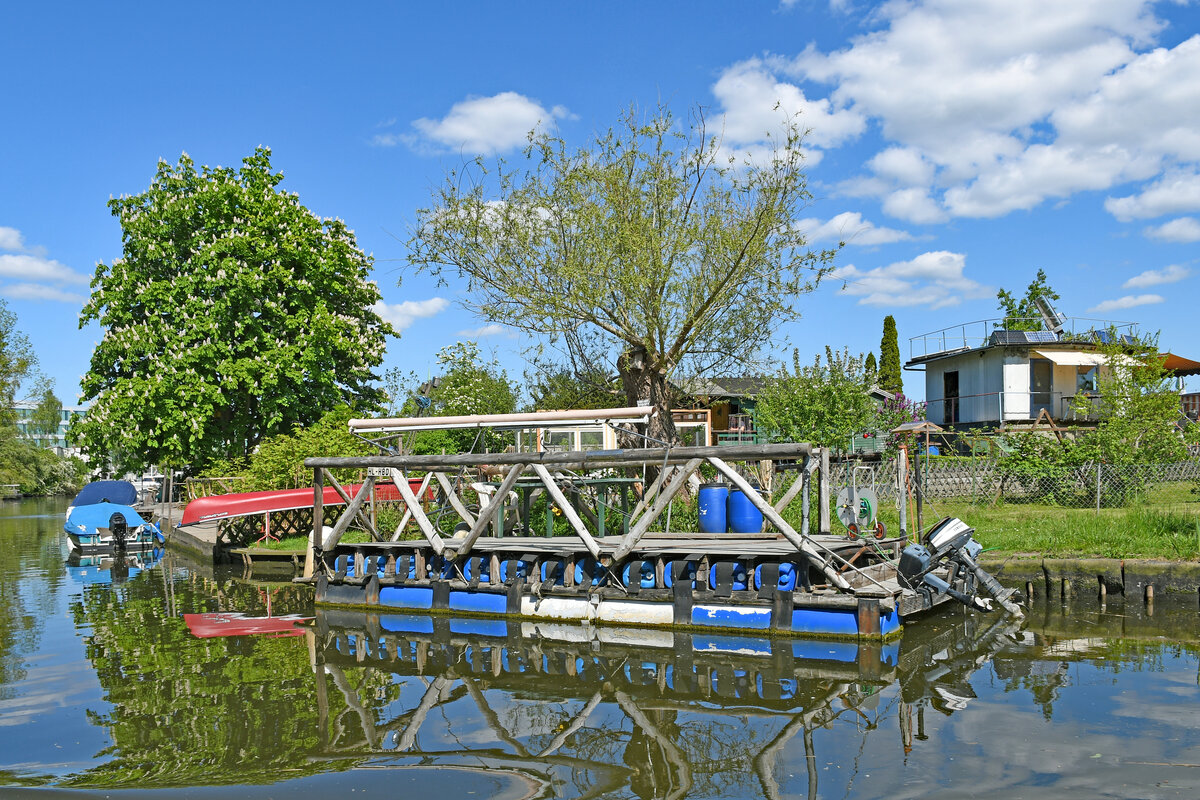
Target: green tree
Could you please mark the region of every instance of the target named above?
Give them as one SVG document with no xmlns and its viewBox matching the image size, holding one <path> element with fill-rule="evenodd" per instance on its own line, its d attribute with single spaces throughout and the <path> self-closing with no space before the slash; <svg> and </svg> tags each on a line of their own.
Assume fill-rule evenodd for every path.
<svg viewBox="0 0 1200 800">
<path fill-rule="evenodd" d="M 381 295 L 368 277 L 373 261 L 358 248 L 353 232 L 340 220 L 318 217 L 303 206 L 295 194 L 278 189 L 283 174 L 272 171 L 269 150 L 261 147 L 238 168 L 197 168 L 185 153 L 174 167 L 160 160 L 152 185 L 143 193 L 108 201 L 122 228 L 123 257 L 97 265 L 90 300 L 81 312 L 80 326 L 95 321 L 105 329 L 82 383 L 83 397 L 93 405 L 75 429 L 85 450 L 129 467 L 169 463 L 201 467 L 215 460 L 249 454 L 262 439 L 309 423 L 340 402 L 373 407 L 383 399 L 371 369 L 381 362 L 386 336 L 395 332 L 372 308 Z"/>
<path fill-rule="evenodd" d="M 891 314 L 884 318 L 880 350 L 880 357 L 877 380 L 879 387 L 889 392 L 896 393 L 903 393 L 903 382 L 898 341 L 898 335 L 894 318 Z"/>
<path fill-rule="evenodd" d="M 17 394 L 23 382 L 34 374 L 37 364 L 37 358 L 27 337 L 17 326 L 17 318 L 9 309 L 4 300 L 0 299 L 0 438 L 10 438 L 16 435 L 15 425 L 16 419 L 15 405 Z"/>
<path fill-rule="evenodd" d="M 530 386 L 531 410 L 576 410 L 612 408 L 621 402 L 620 386 L 612 377 L 601 372 L 579 373 L 567 367 L 561 367 L 551 371 L 543 371 L 534 376 L 526 375 L 526 383 Z"/>
<path fill-rule="evenodd" d="M 634 109 L 584 149 L 572 150 L 560 136 L 535 134 L 525 152 L 526 169 L 512 169 L 501 159 L 490 171 L 480 159 L 451 174 L 421 212 L 410 243 L 410 261 L 417 269 L 466 279 L 463 305 L 484 319 L 523 331 L 594 363 L 603 359 L 619 375 L 628 406 L 645 399 L 656 411 L 647 433 L 660 440 L 675 440 L 668 378 L 675 373 L 702 374 L 750 361 L 775 343 L 774 333 L 782 322 L 799 317 L 797 303 L 831 268 L 834 251 L 810 251 L 793 222 L 811 199 L 804 176 L 800 129 L 789 119 L 784 135 L 763 158 L 737 163 L 707 130 L 701 113 L 684 127 L 663 107 L 643 122 Z"/>
<path fill-rule="evenodd" d="M 870 375 L 877 375 L 878 369 L 876 358 L 873 352 L 868 352 L 864 366 L 865 371 Z"/>
<path fill-rule="evenodd" d="M 437 417 L 511 413 L 516 410 L 519 392 L 496 360 L 484 360 L 476 343 L 468 340 L 445 347 L 438 354 L 440 376 L 427 383 L 412 395 L 426 397 L 429 403 L 424 413 Z M 511 443 L 511 435 L 501 436 L 488 432 L 482 433 L 483 441 L 477 443 L 478 432 L 474 430 L 422 431 L 405 443 L 405 449 L 417 454 L 430 454 L 479 450 L 479 443 L 487 450 L 493 450 Z"/>
<path fill-rule="evenodd" d="M 1041 297 L 1048 301 L 1059 300 L 1059 295 L 1049 286 L 1047 276 L 1043 269 L 1039 269 L 1033 281 L 1029 284 L 1023 297 L 1018 298 L 1003 288 L 997 294 L 999 309 L 1004 315 L 1003 327 L 1008 330 L 1042 330 L 1044 325 L 1040 311 L 1035 302 L 1036 297 Z"/>
<path fill-rule="evenodd" d="M 1181 460 L 1186 454 L 1185 437 L 1195 438 L 1196 425 L 1183 417 L 1173 375 L 1164 368 L 1164 360 L 1153 339 L 1143 339 L 1130 344 L 1113 335 L 1110 344 L 1102 345 L 1100 349 L 1108 365 L 1099 369 L 1095 394 L 1079 392 L 1073 401 L 1075 413 L 1098 420 L 1096 430 L 1085 437 L 1077 446 L 1084 459 L 1111 464 L 1145 464 Z"/>
<path fill-rule="evenodd" d="M 755 409 L 757 427 L 773 441 L 807 442 L 818 445 L 845 450 L 854 435 L 877 429 L 878 408 L 869 394 L 871 381 L 865 370 L 862 357 L 851 357 L 847 351 L 836 352 L 827 346 L 823 364 L 820 355 L 809 365 L 801 365 L 798 351 L 793 351 L 793 368 L 790 373 L 785 367 L 779 375 L 766 384 L 758 396 Z"/>
<path fill-rule="evenodd" d="M 60 427 L 62 408 L 62 402 L 55 394 L 51 386 L 47 385 L 43 388 L 38 405 L 34 408 L 29 421 L 29 430 L 37 437 L 43 439 L 57 439 Z"/>
</svg>

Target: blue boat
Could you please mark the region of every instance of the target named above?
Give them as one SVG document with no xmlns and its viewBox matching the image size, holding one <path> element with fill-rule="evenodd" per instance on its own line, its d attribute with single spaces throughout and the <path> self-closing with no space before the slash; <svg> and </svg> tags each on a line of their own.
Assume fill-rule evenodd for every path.
<svg viewBox="0 0 1200 800">
<path fill-rule="evenodd" d="M 137 499 L 137 489 L 128 481 L 107 480 L 92 482 L 83 488 L 68 507 L 64 526 L 71 552 L 89 553 L 150 550 L 161 545 L 165 540 L 157 525 L 144 519 L 133 506 Z"/>
</svg>

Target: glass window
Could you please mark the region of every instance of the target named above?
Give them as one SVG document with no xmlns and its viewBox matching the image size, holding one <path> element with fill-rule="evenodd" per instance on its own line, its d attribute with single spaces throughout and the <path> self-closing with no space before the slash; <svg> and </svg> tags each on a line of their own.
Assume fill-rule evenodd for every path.
<svg viewBox="0 0 1200 800">
<path fill-rule="evenodd" d="M 582 430 L 579 434 L 579 450 L 591 450 L 602 449 L 604 445 L 603 430 Z"/>
<path fill-rule="evenodd" d="M 1080 371 L 1077 378 L 1077 393 L 1095 393 L 1097 390 L 1098 366 L 1090 366 L 1092 367 Z"/>
<path fill-rule="evenodd" d="M 569 431 L 546 431 L 544 438 L 544 449 L 548 452 L 564 452 L 572 449 L 573 432 Z"/>
</svg>

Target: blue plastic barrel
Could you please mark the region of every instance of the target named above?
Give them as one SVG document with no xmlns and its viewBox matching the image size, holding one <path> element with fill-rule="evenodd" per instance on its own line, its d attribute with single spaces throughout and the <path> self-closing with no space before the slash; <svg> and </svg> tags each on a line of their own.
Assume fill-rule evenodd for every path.
<svg viewBox="0 0 1200 800">
<path fill-rule="evenodd" d="M 710 483 L 701 486 L 698 497 L 698 518 L 700 531 L 707 533 L 725 533 L 727 529 L 726 514 L 729 491 L 728 486 L 722 483 Z"/>
<path fill-rule="evenodd" d="M 727 509 L 728 528 L 731 532 L 742 533 L 758 533 L 762 531 L 763 523 L 763 517 L 762 513 L 739 488 L 735 488 L 728 494 Z"/>
</svg>

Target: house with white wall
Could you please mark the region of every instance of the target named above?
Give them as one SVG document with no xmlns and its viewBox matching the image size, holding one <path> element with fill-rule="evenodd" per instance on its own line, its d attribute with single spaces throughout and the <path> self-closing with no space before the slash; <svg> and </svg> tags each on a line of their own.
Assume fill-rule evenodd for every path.
<svg viewBox="0 0 1200 800">
<path fill-rule="evenodd" d="M 912 338 L 906 370 L 924 372 L 928 421 L 947 428 L 998 427 L 1035 421 L 1044 411 L 1055 421 L 1094 422 L 1075 410 L 1077 396 L 1095 394 L 1101 372 L 1110 368 L 1102 346 L 1117 337 L 1132 341 L 1134 324 L 1093 320 L 1055 318 L 1052 322 L 1056 330 L 1014 330 L 1014 320 L 984 320 L 960 325 Z"/>
</svg>

